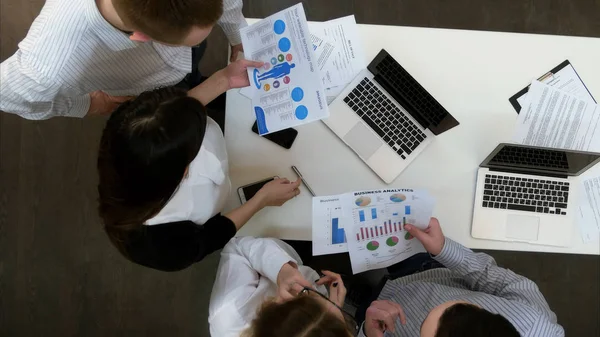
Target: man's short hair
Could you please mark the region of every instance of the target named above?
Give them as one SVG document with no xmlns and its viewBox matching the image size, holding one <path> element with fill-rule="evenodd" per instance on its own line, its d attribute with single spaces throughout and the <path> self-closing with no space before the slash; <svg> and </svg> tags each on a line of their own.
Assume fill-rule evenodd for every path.
<svg viewBox="0 0 600 337">
<path fill-rule="evenodd" d="M 173 44 L 179 44 L 187 35 L 194 26 L 204 28 L 214 26 L 223 13 L 223 0 L 113 0 L 113 4 L 118 14 L 125 24 L 133 29 L 141 32 L 158 41 Z"/>
<path fill-rule="evenodd" d="M 458 303 L 446 309 L 440 318 L 435 337 L 477 337 L 483 336 L 490 337 L 520 337 L 519 333 L 516 329 L 506 318 L 501 315 L 492 313 L 486 310 L 471 304 L 462 303 Z"/>
</svg>

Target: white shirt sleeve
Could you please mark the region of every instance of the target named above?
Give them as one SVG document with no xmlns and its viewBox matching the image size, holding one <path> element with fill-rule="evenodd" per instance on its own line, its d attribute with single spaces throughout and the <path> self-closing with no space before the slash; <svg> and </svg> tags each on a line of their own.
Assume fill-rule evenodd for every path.
<svg viewBox="0 0 600 337">
<path fill-rule="evenodd" d="M 283 248 L 286 244 L 276 239 L 269 238 L 235 237 L 225 246 L 221 254 L 221 258 L 211 295 L 209 310 L 210 317 L 215 318 L 221 310 L 227 310 L 227 320 L 215 319 L 211 320 L 211 336 L 225 336 L 236 324 L 234 316 L 238 314 L 232 312 L 226 308 L 241 309 L 249 300 L 257 290 L 261 275 L 276 284 L 277 276 L 283 265 L 289 262 L 298 263 L 300 259 L 292 257 L 294 250 L 287 251 Z"/>
<path fill-rule="evenodd" d="M 24 59 L 20 49 L 14 55 L 0 64 L 0 110 L 18 115 L 24 118 L 32 120 L 42 120 L 57 116 L 84 117 L 89 109 L 90 103 L 90 96 L 69 97 L 64 94 L 66 87 L 58 81 L 45 78 L 42 74 L 29 65 Z"/>
<path fill-rule="evenodd" d="M 243 0 L 225 0 L 223 6 L 223 14 L 218 23 L 223 30 L 227 36 L 231 45 L 236 45 L 241 43 L 241 37 L 239 31 L 242 28 L 248 26 L 246 21 L 242 12 L 243 4 Z"/>
</svg>

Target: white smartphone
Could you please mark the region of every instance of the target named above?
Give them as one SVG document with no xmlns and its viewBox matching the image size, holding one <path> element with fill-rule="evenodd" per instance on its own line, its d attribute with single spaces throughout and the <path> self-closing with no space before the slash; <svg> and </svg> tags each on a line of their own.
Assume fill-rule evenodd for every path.
<svg viewBox="0 0 600 337">
<path fill-rule="evenodd" d="M 243 205 L 246 201 L 251 199 L 263 186 L 269 182 L 274 180 L 275 179 L 279 177 L 275 176 L 260 181 L 243 186 L 238 188 L 238 194 L 241 202 Z"/>
</svg>

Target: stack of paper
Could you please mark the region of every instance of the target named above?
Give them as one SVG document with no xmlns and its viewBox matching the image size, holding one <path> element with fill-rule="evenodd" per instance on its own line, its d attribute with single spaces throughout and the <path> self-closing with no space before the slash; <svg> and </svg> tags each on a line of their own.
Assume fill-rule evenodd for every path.
<svg viewBox="0 0 600 337">
<path fill-rule="evenodd" d="M 313 254 L 318 255 L 349 252 L 353 273 L 358 273 L 373 269 L 384 268 L 404 260 L 413 255 L 425 251 L 421 243 L 415 239 L 404 229 L 404 225 L 408 223 L 423 229 L 427 227 L 433 212 L 435 201 L 426 191 L 407 189 L 389 189 L 372 191 L 358 191 L 335 196 L 317 197 L 313 198 Z"/>
<path fill-rule="evenodd" d="M 600 152 L 600 109 L 591 96 L 582 83 L 578 82 L 562 89 L 555 85 L 543 83 L 537 80 L 532 82 L 517 121 L 517 125 L 513 139 L 516 143 L 553 148 L 558 148 L 591 152 Z M 579 196 L 577 222 L 580 228 L 583 242 L 597 241 L 600 235 L 600 167 L 589 171 L 582 181 L 580 188 L 582 192 Z"/>
</svg>

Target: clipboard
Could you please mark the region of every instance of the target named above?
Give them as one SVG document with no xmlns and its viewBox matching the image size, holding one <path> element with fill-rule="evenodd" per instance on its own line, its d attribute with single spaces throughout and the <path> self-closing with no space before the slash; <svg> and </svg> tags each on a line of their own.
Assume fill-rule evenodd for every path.
<svg viewBox="0 0 600 337">
<path fill-rule="evenodd" d="M 518 100 L 519 98 L 526 94 L 529 90 L 529 85 L 524 88 L 509 98 L 509 101 L 518 114 L 522 108 Z M 557 66 L 540 77 L 536 80 L 543 82 L 547 78 L 557 73 L 566 67 L 570 65 L 572 68 L 572 66 L 569 60 L 565 60 Z M 581 79 L 574 67 L 573 68 L 579 80 L 583 85 L 589 94 L 590 97 L 597 103 L 595 99 L 589 91 L 587 87 Z"/>
</svg>

